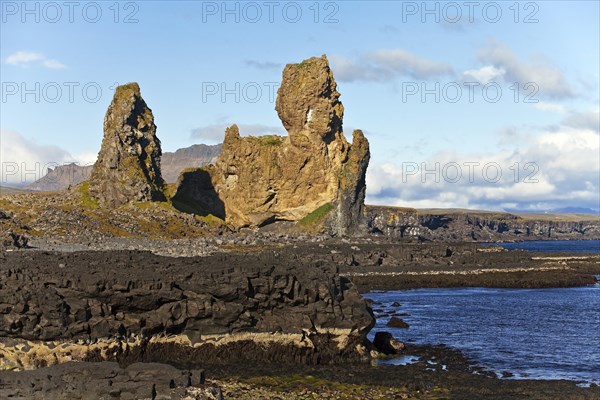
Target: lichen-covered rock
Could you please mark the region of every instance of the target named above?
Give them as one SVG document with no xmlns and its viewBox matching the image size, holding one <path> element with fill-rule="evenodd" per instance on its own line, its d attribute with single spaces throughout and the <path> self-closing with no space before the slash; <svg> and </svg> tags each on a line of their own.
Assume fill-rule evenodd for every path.
<svg viewBox="0 0 600 400">
<path fill-rule="evenodd" d="M 285 67 L 276 102 L 276 109 L 281 120 L 291 139 L 295 144 L 302 145 L 308 139 L 317 146 L 327 145 L 334 141 L 338 141 L 340 146 L 346 144 L 342 134 L 343 105 L 339 100 L 340 94 L 337 90 L 337 86 L 326 57 L 322 56 L 321 58 L 314 57 L 297 64 L 289 64 Z"/>
<path fill-rule="evenodd" d="M 352 144 L 347 143 L 342 131 L 343 108 L 335 82 L 326 57 L 314 57 L 297 64 L 290 64 L 285 67 L 276 103 L 276 109 L 283 124 L 289 136 L 242 137 L 235 124 L 226 130 L 222 151 L 215 165 L 206 169 L 211 177 L 212 187 L 208 187 L 203 191 L 190 191 L 185 184 L 186 180 L 181 179 L 177 193 L 187 193 L 187 200 L 206 206 L 206 199 L 216 193 L 223 204 L 223 215 L 228 223 L 238 226 L 259 226 L 276 220 L 297 221 L 302 220 L 305 224 L 328 228 L 332 233 L 345 235 L 362 231 L 363 211 L 365 191 L 365 174 L 369 159 L 369 144 L 361 131 L 355 131 Z M 216 215 L 219 211 L 205 210 Z"/>
<path fill-rule="evenodd" d="M 140 89 L 138 83 L 130 83 L 116 88 L 113 99 L 107 111 L 104 122 L 104 136 L 98 158 L 93 168 L 89 182 L 90 194 L 99 201 L 102 206 L 116 207 L 131 201 L 142 201 L 165 200 L 164 189 L 164 182 L 161 175 L 160 166 L 161 149 L 160 142 L 156 135 L 156 127 L 151 109 L 147 106 L 140 93 Z"/>
</svg>

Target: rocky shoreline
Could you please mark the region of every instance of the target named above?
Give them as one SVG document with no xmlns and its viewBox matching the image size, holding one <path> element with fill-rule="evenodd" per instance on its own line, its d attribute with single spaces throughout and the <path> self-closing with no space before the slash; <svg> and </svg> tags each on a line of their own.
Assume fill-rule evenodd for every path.
<svg viewBox="0 0 600 400">
<path fill-rule="evenodd" d="M 415 363 L 403 366 L 390 365 L 346 364 L 307 366 L 302 364 L 240 363 L 221 365 L 206 365 L 201 369 L 181 369 L 166 364 L 140 363 L 123 366 L 113 362 L 88 362 L 70 363 L 21 372 L 0 372 L 0 396 L 9 398 L 36 399 L 98 399 L 102 398 L 141 399 L 270 399 L 377 399 L 540 399 L 597 399 L 600 394 L 600 387 L 579 387 L 576 382 L 560 380 L 521 380 L 501 379 L 473 364 L 458 351 L 441 346 L 407 346 L 405 353 L 419 359 Z"/>
<path fill-rule="evenodd" d="M 164 361 L 168 353 L 168 362 L 192 365 L 197 360 L 226 363 L 243 361 L 296 362 L 319 364 L 364 358 L 368 354 L 365 336 L 375 322 L 370 309 L 350 282 L 338 274 L 336 268 L 317 263 L 302 263 L 275 253 L 245 254 L 222 254 L 201 258 L 167 258 L 146 252 L 126 251 L 57 253 L 39 251 L 2 253 L 0 297 L 0 347 L 2 354 L 1 369 L 26 369 L 70 361 L 116 361 L 128 363 L 140 361 Z"/>
<path fill-rule="evenodd" d="M 354 239 L 283 237 L 271 234 L 259 237 L 207 239 L 212 245 L 211 256 L 197 257 L 193 251 L 180 253 L 184 257 L 167 257 L 140 250 L 106 250 L 110 243 L 91 245 L 35 241 L 41 248 L 1 252 L 0 323 L 0 395 L 27 398 L 136 398 L 141 395 L 151 399 L 153 385 L 160 398 L 236 398 L 278 398 L 312 398 L 324 393 L 333 398 L 539 398 L 552 398 L 551 392 L 565 397 L 591 399 L 600 394 L 600 388 L 580 388 L 570 381 L 501 380 L 474 365 L 457 351 L 448 348 L 407 346 L 400 354 L 419 357 L 418 363 L 402 366 L 377 365 L 377 359 L 384 356 L 364 339 L 374 320 L 369 306 L 358 294 L 358 290 L 454 286 L 538 287 L 583 285 L 595 282 L 592 274 L 600 274 L 600 255 L 541 254 L 485 248 L 469 243 L 455 244 L 412 243 L 369 237 Z M 184 377 L 203 369 L 210 383 L 189 385 Z M 99 391 L 85 395 L 78 388 L 90 383 Z M 166 240 L 157 247 L 159 253 L 169 245 Z M 136 248 L 136 241 L 128 241 L 126 246 Z M 431 368 L 433 362 L 447 367 Z M 62 251 L 48 251 L 51 246 Z"/>
</svg>

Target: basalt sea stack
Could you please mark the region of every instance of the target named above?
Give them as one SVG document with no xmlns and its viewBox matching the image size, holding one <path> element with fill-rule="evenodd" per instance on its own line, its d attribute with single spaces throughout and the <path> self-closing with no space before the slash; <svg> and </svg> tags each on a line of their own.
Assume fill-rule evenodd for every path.
<svg viewBox="0 0 600 400">
<path fill-rule="evenodd" d="M 147 105 L 141 96 L 140 89 L 137 83 L 130 83 L 116 88 L 114 97 L 107 111 L 104 122 L 104 136 L 98 158 L 93 168 L 89 182 L 90 193 L 101 205 L 109 207 L 116 207 L 131 201 L 142 201 L 165 200 L 164 183 L 160 170 L 160 158 L 162 154 L 159 140 L 156 135 L 156 127 L 151 109 Z"/>
<path fill-rule="evenodd" d="M 276 110 L 289 136 L 242 137 L 236 124 L 227 129 L 221 153 L 215 165 L 201 170 L 187 170 L 179 179 L 178 196 L 187 203 L 194 202 L 200 207 L 236 226 L 258 226 L 278 220 L 295 221 L 301 220 L 322 225 L 337 234 L 353 234 L 362 230 L 365 189 L 365 176 L 370 156 L 368 142 L 361 131 L 354 131 L 352 144 L 348 143 L 342 131 L 343 108 L 334 78 L 326 57 L 314 57 L 297 64 L 289 64 L 285 67 L 276 102 Z M 194 183 L 202 182 L 202 187 L 189 188 Z"/>
</svg>

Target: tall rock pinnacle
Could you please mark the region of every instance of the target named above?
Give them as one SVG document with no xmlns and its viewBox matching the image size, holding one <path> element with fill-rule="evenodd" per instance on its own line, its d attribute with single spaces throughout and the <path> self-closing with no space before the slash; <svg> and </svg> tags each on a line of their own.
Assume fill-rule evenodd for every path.
<svg viewBox="0 0 600 400">
<path fill-rule="evenodd" d="M 164 189 L 164 182 L 161 176 L 160 165 L 161 150 L 160 141 L 156 135 L 156 127 L 151 109 L 147 105 L 141 96 L 139 86 L 136 82 L 116 87 L 113 99 L 107 111 L 104 122 L 104 136 L 98 158 L 92 170 L 89 182 L 90 193 L 102 206 L 116 207 L 131 201 L 158 201 L 165 200 Z"/>
<path fill-rule="evenodd" d="M 344 108 L 339 100 L 340 94 L 337 90 L 337 86 L 329 67 L 327 58 L 323 56 L 319 58 L 314 57 L 297 64 L 287 64 L 283 72 L 282 83 L 278 90 L 278 94 L 276 102 L 276 109 L 280 118 L 292 141 L 297 144 L 304 142 L 300 136 L 310 139 L 313 144 L 328 143 L 334 140 L 343 140 L 342 129 L 342 123 Z"/>
<path fill-rule="evenodd" d="M 295 221 L 317 225 L 341 236 L 362 232 L 365 189 L 365 175 L 369 160 L 369 144 L 361 131 L 355 131 L 352 145 L 348 143 L 342 132 L 343 108 L 334 78 L 326 57 L 312 57 L 298 64 L 290 64 L 285 67 L 276 103 L 276 110 L 289 136 L 242 137 L 237 126 L 233 125 L 226 131 L 221 153 L 215 165 L 195 172 L 190 171 L 180 181 L 177 193 L 182 199 L 237 226 L 258 226 L 278 220 Z M 207 185 L 206 176 L 210 176 L 211 185 Z M 198 181 L 194 188 L 186 187 Z"/>
</svg>

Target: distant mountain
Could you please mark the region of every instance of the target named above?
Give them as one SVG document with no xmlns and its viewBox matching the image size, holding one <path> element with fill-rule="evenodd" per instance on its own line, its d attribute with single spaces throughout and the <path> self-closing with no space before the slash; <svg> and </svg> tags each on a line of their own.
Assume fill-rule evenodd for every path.
<svg viewBox="0 0 600 400">
<path fill-rule="evenodd" d="M 161 170 L 163 179 L 170 183 L 176 182 L 181 171 L 186 168 L 197 167 L 201 167 L 215 162 L 221 151 L 221 144 L 215 145 L 196 144 L 186 148 L 179 149 L 174 152 L 164 152 L 161 159 Z"/>
<path fill-rule="evenodd" d="M 585 214 L 598 214 L 598 210 L 590 209 L 592 208 L 574 207 L 565 207 L 561 208 L 553 209 L 552 212 L 559 213 L 566 213 Z"/>
<path fill-rule="evenodd" d="M 25 189 L 32 191 L 57 191 L 65 189 L 71 185 L 75 185 L 87 179 L 91 173 L 92 165 L 81 166 L 75 163 L 55 167 L 54 169 L 48 168 L 46 175 L 34 182 L 26 186 Z"/>
<path fill-rule="evenodd" d="M 186 148 L 179 149 L 174 152 L 164 152 L 161 159 L 161 168 L 163 179 L 169 183 L 175 183 L 182 169 L 193 167 L 201 167 L 215 162 L 221 150 L 221 144 L 213 145 L 196 144 Z M 66 189 L 71 185 L 76 185 L 89 178 L 91 173 L 92 165 L 82 166 L 73 163 L 55 167 L 54 169 L 48 168 L 47 174 L 40 179 L 22 188 L 31 191 L 58 191 Z"/>
</svg>

